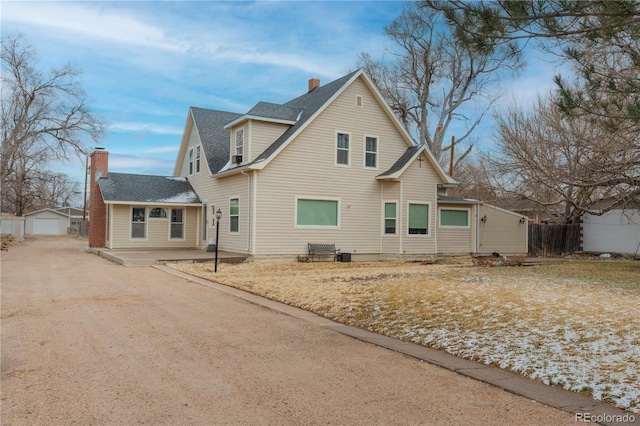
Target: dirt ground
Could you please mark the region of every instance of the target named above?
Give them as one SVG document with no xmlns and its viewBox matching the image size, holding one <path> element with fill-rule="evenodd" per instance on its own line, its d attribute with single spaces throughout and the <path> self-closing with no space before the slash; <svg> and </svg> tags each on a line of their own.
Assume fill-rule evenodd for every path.
<svg viewBox="0 0 640 426">
<path fill-rule="evenodd" d="M 489 424 L 548 425 L 575 424 L 574 416 L 401 354 L 370 345 L 176 277 L 150 267 L 126 268 L 86 252 L 87 241 L 69 238 L 43 238 L 12 246 L 1 255 L 1 375 L 1 425 L 102 424 L 167 424 L 176 425 L 263 424 L 310 425 L 325 424 L 484 425 Z"/>
</svg>

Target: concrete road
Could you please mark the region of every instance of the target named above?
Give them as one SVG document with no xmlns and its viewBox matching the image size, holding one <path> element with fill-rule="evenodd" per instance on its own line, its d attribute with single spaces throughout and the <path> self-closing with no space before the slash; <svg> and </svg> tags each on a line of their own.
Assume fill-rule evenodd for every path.
<svg viewBox="0 0 640 426">
<path fill-rule="evenodd" d="M 55 237 L 32 240 L 11 248 L 1 256 L 2 380 L 1 425 L 137 424 L 204 425 L 488 425 L 576 425 L 574 416 L 444 369 L 259 306 L 150 267 L 126 268 L 87 252 L 86 240 Z"/>
</svg>

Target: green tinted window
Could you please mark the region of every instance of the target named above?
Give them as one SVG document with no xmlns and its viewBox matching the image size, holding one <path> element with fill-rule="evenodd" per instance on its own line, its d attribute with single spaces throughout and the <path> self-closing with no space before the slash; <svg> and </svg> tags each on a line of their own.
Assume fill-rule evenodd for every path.
<svg viewBox="0 0 640 426">
<path fill-rule="evenodd" d="M 297 225 L 306 226 L 338 226 L 338 202 L 329 200 L 320 200 L 298 199 L 297 202 Z"/>
<path fill-rule="evenodd" d="M 409 234 L 428 234 L 429 210 L 429 206 L 422 204 L 409 204 L 409 230 L 408 228 Z"/>
<path fill-rule="evenodd" d="M 460 226 L 465 227 L 469 226 L 469 210 L 453 210 L 441 209 L 441 215 L 440 222 L 441 226 Z"/>
</svg>

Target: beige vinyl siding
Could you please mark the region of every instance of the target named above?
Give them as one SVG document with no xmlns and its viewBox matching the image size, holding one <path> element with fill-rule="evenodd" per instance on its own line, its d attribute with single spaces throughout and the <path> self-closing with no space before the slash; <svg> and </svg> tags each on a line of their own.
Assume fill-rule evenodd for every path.
<svg viewBox="0 0 640 426">
<path fill-rule="evenodd" d="M 381 252 L 389 254 L 401 254 L 400 247 L 401 235 L 405 222 L 402 216 L 401 201 L 401 182 L 388 182 L 384 181 L 380 183 L 382 184 L 381 204 L 381 214 L 380 219 L 381 235 Z M 396 235 L 385 235 L 383 226 L 384 222 L 384 206 L 385 202 L 396 202 Z"/>
<path fill-rule="evenodd" d="M 437 219 L 438 223 L 438 252 L 444 254 L 469 254 L 475 252 L 475 245 L 473 236 L 476 228 L 475 223 L 475 206 L 460 204 L 440 204 L 438 210 L 438 215 Z M 442 209 L 447 210 L 461 210 L 468 211 L 468 220 L 469 222 L 467 227 L 463 227 L 441 226 L 440 221 L 440 215 Z"/>
<path fill-rule="evenodd" d="M 505 255 L 522 254 L 526 254 L 528 250 L 527 246 L 528 230 L 527 223 L 520 223 L 520 219 L 524 216 L 501 209 L 497 207 L 485 204 L 480 206 L 479 213 L 480 218 L 487 216 L 486 223 L 479 223 L 479 254 L 489 254 L 496 252 Z"/>
<path fill-rule="evenodd" d="M 190 181 L 197 178 L 209 177 L 208 165 L 203 150 L 201 150 L 200 171 L 199 173 L 195 173 L 196 167 L 196 146 L 201 145 L 200 139 L 195 127 L 196 126 L 190 126 L 191 130 L 185 152 L 183 156 L 178 176 L 188 177 Z M 194 174 L 189 175 L 189 150 L 193 150 Z"/>
<path fill-rule="evenodd" d="M 248 127 L 249 129 L 248 141 L 244 150 L 247 157 L 246 162 L 252 161 L 268 148 L 273 142 L 287 130 L 291 126 L 284 124 L 251 120 Z"/>
<path fill-rule="evenodd" d="M 112 226 L 110 237 L 110 248 L 114 249 L 151 248 L 196 248 L 199 244 L 200 240 L 198 220 L 201 207 L 161 206 L 146 206 L 146 239 L 131 239 L 131 205 L 111 205 L 110 214 L 110 222 Z M 171 208 L 183 208 L 185 212 L 184 217 L 184 240 L 169 239 Z M 167 218 L 148 218 L 149 210 L 154 207 L 164 207 L 167 213 Z"/>
<path fill-rule="evenodd" d="M 401 216 L 403 220 L 401 232 L 403 236 L 402 243 L 402 254 L 435 254 L 437 250 L 436 246 L 437 228 L 437 216 L 435 212 L 437 205 L 437 184 L 441 181 L 436 172 L 424 158 L 421 163 L 417 159 L 407 167 L 406 171 L 401 175 L 402 185 L 402 193 L 403 199 L 401 209 Z M 408 232 L 408 216 L 410 203 L 423 204 L 429 204 L 429 224 L 428 235 L 410 235 Z"/>
<path fill-rule="evenodd" d="M 389 118 L 362 81 L 358 78 L 264 169 L 259 172 L 257 184 L 257 215 L 256 254 L 306 254 L 308 242 L 335 243 L 338 249 L 355 254 L 381 253 L 382 214 L 381 183 L 375 178 L 382 171 L 389 169 L 406 150 L 408 146 Z M 295 210 L 296 196 L 302 198 L 339 199 L 340 228 L 316 229 L 295 228 Z M 428 164 L 423 161 L 422 168 L 411 173 L 420 180 L 420 184 L 410 188 L 410 193 L 435 205 L 436 181 L 429 182 L 435 175 Z M 351 167 L 335 167 L 336 135 L 337 131 L 350 133 Z M 364 168 L 365 135 L 377 135 L 379 144 L 378 170 Z M 399 226 L 404 222 L 406 206 L 398 204 Z M 413 244 L 412 250 L 433 249 L 434 244 Z M 355 105 L 356 95 L 363 96 L 363 107 L 358 109 Z M 407 231 L 399 228 L 400 233 Z"/>
<path fill-rule="evenodd" d="M 248 195 L 250 181 L 248 175 L 238 174 L 220 178 L 211 178 L 210 184 L 208 190 L 205 194 L 208 198 L 208 202 L 214 205 L 222 211 L 222 217 L 220 224 L 219 246 L 223 250 L 244 253 L 251 252 L 251 235 L 249 227 L 249 219 L 250 205 Z M 239 221 L 238 232 L 230 232 L 230 198 L 239 198 Z M 210 228 L 209 237 L 215 237 L 215 229 Z"/>
</svg>

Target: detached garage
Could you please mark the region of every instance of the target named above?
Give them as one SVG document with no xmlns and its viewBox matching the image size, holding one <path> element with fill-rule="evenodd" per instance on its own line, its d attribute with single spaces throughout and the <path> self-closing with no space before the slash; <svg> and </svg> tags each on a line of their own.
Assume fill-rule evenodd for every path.
<svg viewBox="0 0 640 426">
<path fill-rule="evenodd" d="M 52 209 L 45 209 L 25 214 L 25 235 L 66 235 L 70 224 L 70 216 Z"/>
</svg>

